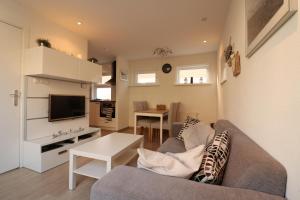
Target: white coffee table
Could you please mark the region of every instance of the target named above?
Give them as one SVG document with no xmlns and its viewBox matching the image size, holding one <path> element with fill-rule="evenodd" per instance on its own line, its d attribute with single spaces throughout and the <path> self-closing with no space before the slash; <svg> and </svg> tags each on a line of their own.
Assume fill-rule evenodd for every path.
<svg viewBox="0 0 300 200">
<path fill-rule="evenodd" d="M 75 189 L 76 185 L 76 174 L 87 176 L 98 179 L 102 177 L 107 173 L 114 167 L 118 165 L 126 164 L 132 160 L 137 154 L 137 148 L 143 145 L 143 136 L 123 133 L 113 133 L 97 139 L 74 148 L 70 149 L 69 170 L 69 189 L 71 190 Z M 90 158 L 94 160 L 83 166 L 76 169 L 76 157 L 78 156 Z"/>
</svg>

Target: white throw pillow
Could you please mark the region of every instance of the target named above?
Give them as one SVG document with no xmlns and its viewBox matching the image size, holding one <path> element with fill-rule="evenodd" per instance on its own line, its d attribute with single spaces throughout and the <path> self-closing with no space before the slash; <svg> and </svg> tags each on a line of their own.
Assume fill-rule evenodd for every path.
<svg viewBox="0 0 300 200">
<path fill-rule="evenodd" d="M 137 149 L 139 156 L 137 163 L 137 167 L 151 171 L 159 174 L 177 177 L 186 178 L 190 178 L 194 173 L 194 172 L 198 171 L 203 158 L 204 150 L 205 145 L 201 145 L 197 147 L 185 152 L 181 153 L 168 153 L 164 154 L 159 152 L 151 151 L 146 149 L 140 148 Z"/>
<path fill-rule="evenodd" d="M 184 142 L 184 143 L 186 150 L 188 150 L 200 145 L 206 145 L 213 137 L 215 133 L 215 130 L 210 127 L 210 125 L 202 123 L 197 123 L 197 124 L 189 126 L 188 128 L 183 131 L 182 135 Z"/>
</svg>

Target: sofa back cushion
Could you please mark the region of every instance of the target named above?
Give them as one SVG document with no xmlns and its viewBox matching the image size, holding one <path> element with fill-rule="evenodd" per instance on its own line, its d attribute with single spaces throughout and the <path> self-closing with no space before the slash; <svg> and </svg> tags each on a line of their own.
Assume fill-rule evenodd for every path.
<svg viewBox="0 0 300 200">
<path fill-rule="evenodd" d="M 252 140 L 236 127 L 228 121 L 224 120 L 220 120 L 214 125 L 217 133 L 227 130 L 231 136 L 231 149 L 229 158 L 223 179 L 222 185 L 229 187 L 241 188 L 259 191 L 275 195 L 285 196 L 287 175 L 284 167 L 270 155 L 259 146 Z"/>
</svg>

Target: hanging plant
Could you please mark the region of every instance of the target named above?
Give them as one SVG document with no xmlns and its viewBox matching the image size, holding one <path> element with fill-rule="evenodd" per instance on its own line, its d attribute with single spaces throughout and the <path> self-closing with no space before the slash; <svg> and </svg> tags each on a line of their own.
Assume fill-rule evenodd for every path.
<svg viewBox="0 0 300 200">
<path fill-rule="evenodd" d="M 44 46 L 50 48 L 51 48 L 51 43 L 47 40 L 49 39 L 37 39 L 36 42 L 37 42 L 39 46 Z"/>
<path fill-rule="evenodd" d="M 99 60 L 93 57 L 92 57 L 87 60 L 93 63 L 97 63 L 98 61 Z"/>
</svg>

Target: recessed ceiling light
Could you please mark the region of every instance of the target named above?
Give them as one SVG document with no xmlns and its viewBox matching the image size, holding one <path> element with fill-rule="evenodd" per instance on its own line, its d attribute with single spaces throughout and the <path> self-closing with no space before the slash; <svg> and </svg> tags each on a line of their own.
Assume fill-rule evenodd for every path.
<svg viewBox="0 0 300 200">
<path fill-rule="evenodd" d="M 207 43 L 207 40 L 204 40 L 203 43 Z"/>
<path fill-rule="evenodd" d="M 82 22 L 78 21 L 77 24 L 78 25 L 82 25 Z"/>
</svg>

